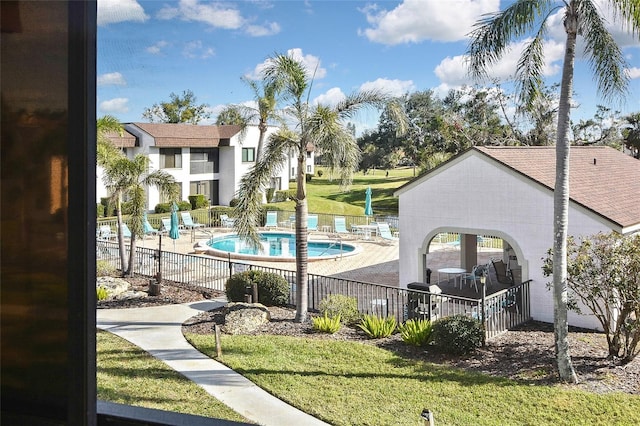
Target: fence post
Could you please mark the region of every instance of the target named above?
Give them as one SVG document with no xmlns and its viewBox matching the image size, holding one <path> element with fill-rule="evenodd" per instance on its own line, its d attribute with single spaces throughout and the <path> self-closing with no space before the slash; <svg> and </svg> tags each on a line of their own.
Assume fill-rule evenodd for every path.
<svg viewBox="0 0 640 426">
<path fill-rule="evenodd" d="M 481 316 L 483 336 L 482 340 L 482 344 L 483 348 L 486 344 L 487 334 L 486 320 L 487 322 L 486 315 L 486 311 L 485 307 L 486 301 L 486 278 L 483 272 L 480 278 L 482 290 L 481 297 L 482 295 L 481 304 Z"/>
</svg>

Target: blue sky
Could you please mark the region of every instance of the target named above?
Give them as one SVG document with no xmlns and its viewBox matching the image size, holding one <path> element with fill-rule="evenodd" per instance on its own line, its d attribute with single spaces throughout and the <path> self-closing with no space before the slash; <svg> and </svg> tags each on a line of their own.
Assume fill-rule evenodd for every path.
<svg viewBox="0 0 640 426">
<path fill-rule="evenodd" d="M 170 1 L 98 0 L 98 116 L 112 114 L 122 122 L 144 121 L 142 111 L 156 103 L 169 100 L 170 93 L 194 92 L 198 104 L 207 103 L 213 115 L 205 124 L 212 122 L 223 105 L 252 102 L 251 90 L 241 81 L 240 76 L 256 76 L 267 57 L 275 53 L 289 53 L 303 60 L 310 70 L 317 69 L 311 96 L 313 102 L 334 103 L 346 94 L 365 88 L 379 88 L 394 95 L 431 89 L 442 96 L 451 88 L 475 84 L 466 73 L 464 57 L 468 41 L 466 36 L 482 14 L 494 12 L 511 2 L 495 0 L 314 1 L 284 0 L 209 1 L 193 0 Z M 614 25 L 612 30 L 629 64 L 630 92 L 625 104 L 610 106 L 624 114 L 640 111 L 640 43 Z M 592 117 L 600 100 L 597 96 L 593 79 L 585 61 L 577 60 L 575 77 L 575 101 L 581 106 L 573 112 L 573 120 Z M 545 73 L 549 83 L 559 82 L 564 48 L 564 35 L 560 15 L 553 15 L 545 52 L 547 62 Z M 519 52 L 517 43 L 493 71 L 495 77 L 506 78 L 513 73 Z M 371 111 L 361 114 L 355 121 L 358 133 L 376 125 L 378 113 Z"/>
</svg>

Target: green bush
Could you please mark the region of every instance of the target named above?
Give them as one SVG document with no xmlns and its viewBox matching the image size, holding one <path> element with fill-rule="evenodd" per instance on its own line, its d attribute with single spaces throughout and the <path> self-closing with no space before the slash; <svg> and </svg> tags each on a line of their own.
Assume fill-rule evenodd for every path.
<svg viewBox="0 0 640 426">
<path fill-rule="evenodd" d="M 177 202 L 177 204 L 180 212 L 181 211 L 190 211 L 191 209 L 191 203 L 188 201 L 183 201 L 185 200 Z"/>
<path fill-rule="evenodd" d="M 154 211 L 156 213 L 171 213 L 172 203 L 170 202 L 168 203 L 159 203 L 155 206 Z M 187 211 L 191 210 L 191 203 L 188 201 L 180 201 L 176 203 L 179 211 Z"/>
<path fill-rule="evenodd" d="M 314 330 L 326 333 L 333 334 L 339 330 L 341 326 L 341 320 L 340 315 L 329 317 L 326 313 L 320 317 L 316 317 L 312 318 L 313 326 Z"/>
<path fill-rule="evenodd" d="M 101 197 L 100 199 L 100 203 L 104 208 L 103 213 L 104 211 L 104 217 L 114 216 L 115 214 L 115 210 L 114 206 L 111 205 L 110 201 L 110 197 Z"/>
<path fill-rule="evenodd" d="M 321 300 L 319 304 L 319 309 L 321 314 L 331 317 L 339 316 L 343 324 L 353 324 L 360 320 L 361 316 L 357 306 L 357 300 L 355 297 L 351 297 L 340 294 L 332 294 Z"/>
<path fill-rule="evenodd" d="M 323 171 L 322 169 L 318 169 L 316 173 L 318 177 L 322 177 L 323 175 Z"/>
<path fill-rule="evenodd" d="M 268 188 L 267 190 L 266 197 L 267 203 L 268 203 L 272 202 L 276 190 L 274 189 L 276 188 Z"/>
<path fill-rule="evenodd" d="M 102 260 L 98 260 L 96 263 L 96 276 L 100 277 L 105 276 L 112 276 L 116 273 L 116 268 L 109 263 L 108 261 Z"/>
<path fill-rule="evenodd" d="M 107 288 L 106 288 L 103 286 L 98 286 L 96 289 L 96 296 L 98 301 L 106 300 L 108 297 L 108 293 Z"/>
<path fill-rule="evenodd" d="M 284 190 L 276 191 L 272 200 L 272 202 L 282 202 L 287 201 L 290 199 L 295 199 L 296 194 L 296 190 L 295 189 L 292 189 L 288 190 Z"/>
<path fill-rule="evenodd" d="M 370 338 L 380 338 L 389 337 L 396 329 L 397 325 L 395 317 L 389 316 L 383 318 L 373 315 L 364 315 L 358 327 L 364 331 Z"/>
<path fill-rule="evenodd" d="M 425 346 L 431 341 L 433 326 L 430 321 L 422 319 L 409 319 L 404 324 L 400 324 L 398 328 L 400 332 L 403 341 L 408 344 L 416 346 Z"/>
<path fill-rule="evenodd" d="M 460 314 L 440 319 L 434 322 L 433 327 L 433 341 L 436 347 L 443 352 L 457 355 L 461 355 L 469 353 L 482 345 L 483 337 L 483 331 L 481 326 L 481 322 L 468 316 Z"/>
<path fill-rule="evenodd" d="M 233 274 L 227 281 L 225 287 L 226 296 L 228 301 L 237 302 L 241 302 L 245 300 L 245 291 L 255 283 L 258 291 L 258 302 L 266 306 L 280 306 L 288 304 L 290 288 L 289 284 L 283 277 L 278 274 L 254 270 Z"/>
<path fill-rule="evenodd" d="M 208 207 L 208 201 L 204 194 L 197 194 L 195 195 L 189 195 L 188 198 L 189 202 L 191 206 L 191 210 L 194 210 L 202 208 Z"/>
<path fill-rule="evenodd" d="M 313 175 L 313 174 L 308 173 L 305 175 L 305 179 L 307 183 L 308 182 L 312 181 Z"/>
<path fill-rule="evenodd" d="M 96 216 L 97 218 L 104 217 L 105 210 L 105 206 L 101 205 L 103 204 L 98 203 L 96 207 Z"/>
<path fill-rule="evenodd" d="M 229 203 L 229 207 L 236 207 L 239 203 L 239 199 L 237 198 L 232 198 Z"/>
</svg>

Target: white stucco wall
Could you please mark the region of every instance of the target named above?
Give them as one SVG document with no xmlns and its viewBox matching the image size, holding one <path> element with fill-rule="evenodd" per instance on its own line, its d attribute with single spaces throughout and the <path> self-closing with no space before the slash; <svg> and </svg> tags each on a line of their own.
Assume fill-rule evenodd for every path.
<svg viewBox="0 0 640 426">
<path fill-rule="evenodd" d="M 470 151 L 433 172 L 418 184 L 404 189 L 399 196 L 400 236 L 400 285 L 405 288 L 409 283 L 423 281 L 423 256 L 431 238 L 438 232 L 459 232 L 500 236 L 515 248 L 522 270 L 522 280 L 531 279 L 532 315 L 534 319 L 553 323 L 553 302 L 551 292 L 547 290 L 546 284 L 550 279 L 542 275 L 542 259 L 553 244 L 553 192 L 510 170 L 475 152 Z M 601 231 L 608 232 L 609 228 L 593 214 L 571 203 L 569 215 L 569 235 L 591 235 Z M 570 314 L 570 324 L 578 326 L 594 328 L 598 325 L 593 317 Z"/>
</svg>

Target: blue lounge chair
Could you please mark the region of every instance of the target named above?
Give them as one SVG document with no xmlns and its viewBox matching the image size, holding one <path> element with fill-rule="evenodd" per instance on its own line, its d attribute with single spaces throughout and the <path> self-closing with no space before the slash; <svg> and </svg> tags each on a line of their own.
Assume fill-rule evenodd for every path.
<svg viewBox="0 0 640 426">
<path fill-rule="evenodd" d="M 377 224 L 378 230 L 378 234 L 383 241 L 392 244 L 398 241 L 398 238 L 397 238 L 393 236 L 388 223 L 384 222 L 378 222 Z"/>
<path fill-rule="evenodd" d="M 124 238 L 131 238 L 132 235 L 130 229 L 129 229 L 127 224 L 123 222 L 122 225 L 121 231 Z"/>
<path fill-rule="evenodd" d="M 201 228 L 205 226 L 204 224 L 196 223 L 194 221 L 190 213 L 188 212 L 181 212 L 182 221 L 185 229 L 194 229 Z"/>
<path fill-rule="evenodd" d="M 153 227 L 145 217 L 143 224 L 143 227 L 144 235 L 155 235 L 159 234 L 159 231 Z"/>
<path fill-rule="evenodd" d="M 339 235 L 351 235 L 351 233 L 347 230 L 346 225 L 346 221 L 345 217 L 340 216 L 336 216 L 335 218 L 334 216 L 334 232 Z"/>
<path fill-rule="evenodd" d="M 318 215 L 314 215 L 310 214 L 308 216 L 307 223 L 307 227 L 308 231 L 318 231 Z"/>
<path fill-rule="evenodd" d="M 264 226 L 266 228 L 277 228 L 278 225 L 277 220 L 277 211 L 267 211 L 266 214 L 266 222 Z"/>
</svg>

